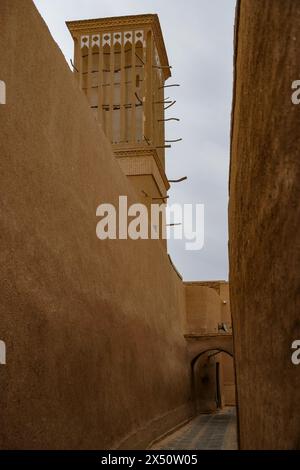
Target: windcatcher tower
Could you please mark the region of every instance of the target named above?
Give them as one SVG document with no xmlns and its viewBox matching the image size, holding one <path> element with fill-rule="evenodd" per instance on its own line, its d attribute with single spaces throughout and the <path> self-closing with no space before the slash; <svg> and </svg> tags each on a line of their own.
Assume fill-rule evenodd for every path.
<svg viewBox="0 0 300 470">
<path fill-rule="evenodd" d="M 129 16 L 66 22 L 75 43 L 74 70 L 80 87 L 86 95 L 91 108 L 113 146 L 114 153 L 121 167 L 141 196 L 147 198 L 147 203 L 163 201 L 169 188 L 169 184 L 165 174 L 165 131 L 164 112 L 166 105 L 164 97 L 164 84 L 171 74 L 158 16 L 153 14 Z"/>
</svg>

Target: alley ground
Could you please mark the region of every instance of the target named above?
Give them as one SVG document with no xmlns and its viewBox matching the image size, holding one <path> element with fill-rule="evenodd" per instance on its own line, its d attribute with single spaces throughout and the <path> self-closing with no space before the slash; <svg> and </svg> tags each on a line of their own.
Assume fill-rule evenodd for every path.
<svg viewBox="0 0 300 470">
<path fill-rule="evenodd" d="M 213 414 L 204 414 L 200 415 L 181 428 L 157 443 L 151 448 L 154 450 L 237 450 L 237 444 L 236 417 L 236 411 L 234 407 L 228 407 Z"/>
</svg>

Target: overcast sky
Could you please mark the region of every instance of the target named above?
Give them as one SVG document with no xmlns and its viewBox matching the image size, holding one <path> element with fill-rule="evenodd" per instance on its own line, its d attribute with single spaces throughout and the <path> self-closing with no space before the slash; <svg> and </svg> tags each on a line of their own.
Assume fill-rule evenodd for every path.
<svg viewBox="0 0 300 470">
<path fill-rule="evenodd" d="M 185 280 L 228 279 L 227 238 L 227 218 L 230 120 L 232 92 L 233 66 L 233 35 L 235 0 L 55 0 L 35 0 L 35 3 L 67 60 L 73 57 L 73 42 L 65 24 L 65 20 L 72 20 L 147 13 L 157 13 L 160 19 L 170 63 L 173 68 L 170 83 L 181 83 L 181 88 L 171 88 L 167 95 L 177 100 L 176 106 L 170 109 L 168 117 L 176 116 L 181 119 L 180 123 L 172 122 L 166 124 L 166 138 L 182 137 L 183 141 L 176 144 L 166 154 L 166 168 L 167 176 L 172 179 L 187 175 L 189 180 L 179 184 L 173 184 L 169 193 L 171 203 L 205 203 L 205 244 L 201 251 L 186 251 L 184 241 L 169 241 L 169 251 L 174 263 Z"/>
</svg>

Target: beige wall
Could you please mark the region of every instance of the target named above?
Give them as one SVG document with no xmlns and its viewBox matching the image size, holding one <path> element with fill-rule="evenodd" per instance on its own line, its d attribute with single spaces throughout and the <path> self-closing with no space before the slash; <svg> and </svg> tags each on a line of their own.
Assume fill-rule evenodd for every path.
<svg viewBox="0 0 300 470">
<path fill-rule="evenodd" d="M 221 316 L 222 302 L 220 297 L 214 289 L 208 287 L 204 287 L 195 283 L 185 283 L 186 299 L 187 325 L 187 333 L 192 334 L 192 333 L 201 334 L 218 333 L 218 325 L 221 320 Z"/>
<path fill-rule="evenodd" d="M 163 201 L 156 200 L 153 198 L 159 198 L 163 196 L 160 192 L 152 175 L 135 175 L 133 176 L 131 175 L 127 177 L 136 190 L 137 194 L 139 194 L 141 199 L 143 198 L 144 202 L 150 206 L 152 202 L 153 203 L 163 203 Z M 141 192 L 143 191 L 150 197 L 145 197 L 144 193 Z"/>
<path fill-rule="evenodd" d="M 136 194 L 114 158 L 109 144 L 95 120 L 64 59 L 30 0 L 1 0 L 0 5 L 0 62 L 1 78 L 7 84 L 7 104 L 0 109 L 1 199 L 0 226 L 1 248 L 1 272 L 0 337 L 7 343 L 7 366 L 1 367 L 0 402 L 1 429 L 0 448 L 64 448 L 77 449 L 145 446 L 150 440 L 189 416 L 190 372 L 183 335 L 185 316 L 184 289 L 159 241 L 101 241 L 96 238 L 96 207 L 103 202 L 118 202 L 119 195 L 128 195 L 129 203 L 136 202 Z"/>
<path fill-rule="evenodd" d="M 187 333 L 209 334 L 218 333 L 218 324 L 222 322 L 226 323 L 230 333 L 232 323 L 231 318 L 229 294 L 229 286 L 228 282 L 222 281 L 200 281 L 198 282 L 185 282 L 187 322 Z"/>
<path fill-rule="evenodd" d="M 235 390 L 235 381 L 234 366 L 234 362 L 232 357 L 225 353 L 220 353 L 218 357 L 220 361 L 222 372 L 222 382 L 221 382 L 223 402 L 224 406 L 232 406 L 236 405 Z"/>
<path fill-rule="evenodd" d="M 238 2 L 236 25 L 235 87 L 232 130 L 229 226 L 231 310 L 233 315 L 239 413 L 240 444 L 242 449 L 300 449 L 300 367 L 291 363 L 291 346 L 293 341 L 300 338 L 300 291 L 299 287 L 300 257 L 299 242 L 300 202 L 300 107 L 291 103 L 292 81 L 299 79 L 300 61 L 300 2 L 293 0 L 243 0 Z"/>
<path fill-rule="evenodd" d="M 222 302 L 221 312 L 221 316 L 222 322 L 226 323 L 228 325 L 229 329 L 232 325 L 231 313 L 230 308 L 229 284 L 228 282 L 223 282 L 221 283 L 220 284 L 220 295 Z"/>
</svg>

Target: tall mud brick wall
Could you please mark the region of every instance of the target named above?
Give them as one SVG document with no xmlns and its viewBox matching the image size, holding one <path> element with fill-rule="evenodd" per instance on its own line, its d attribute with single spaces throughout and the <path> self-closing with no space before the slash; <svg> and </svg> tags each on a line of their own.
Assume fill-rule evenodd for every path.
<svg viewBox="0 0 300 470">
<path fill-rule="evenodd" d="M 291 360 L 293 340 L 300 339 L 300 241 L 299 233 L 300 217 L 300 107 L 292 103 L 292 82 L 300 78 L 300 2 L 295 0 L 240 0 L 237 5 L 235 51 L 235 83 L 233 109 L 229 214 L 230 234 L 230 270 L 231 306 L 233 317 L 240 443 L 241 449 L 300 449 L 300 367 L 292 364 Z"/>
<path fill-rule="evenodd" d="M 129 205 L 137 201 L 137 195 L 121 170 L 112 153 L 111 147 L 95 119 L 66 62 L 31 0 L 0 0 L 0 79 L 7 83 L 7 104 L 0 107 L 0 295 L 0 336 L 7 344 L 7 365 L 0 368 L 0 448 L 11 449 L 79 449 L 132 448 L 145 447 L 151 440 L 190 416 L 190 371 L 184 337 L 185 308 L 184 287 L 171 265 L 160 241 L 100 240 L 96 238 L 96 209 L 100 203 L 114 203 L 117 207 L 119 195 L 127 195 Z"/>
</svg>

